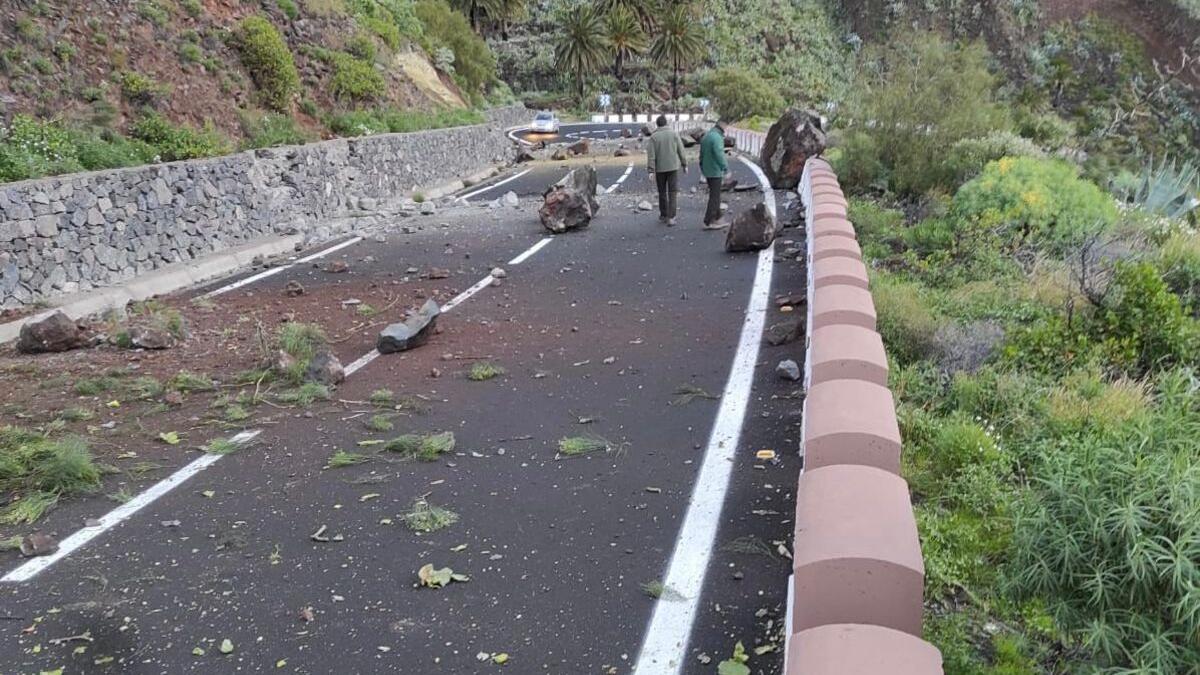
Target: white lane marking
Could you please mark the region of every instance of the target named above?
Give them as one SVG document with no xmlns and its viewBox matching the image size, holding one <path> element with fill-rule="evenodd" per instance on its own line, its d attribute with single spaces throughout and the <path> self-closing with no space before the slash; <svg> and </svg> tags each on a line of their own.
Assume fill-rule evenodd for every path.
<svg viewBox="0 0 1200 675">
<path fill-rule="evenodd" d="M 605 190 L 606 195 L 615 191 L 630 175 L 633 169 L 633 163 L 630 161 L 624 173 L 618 178 L 616 182 Z"/>
<path fill-rule="evenodd" d="M 517 128 L 509 131 L 507 135 L 511 140 L 520 144 L 531 146 L 535 144 L 531 142 L 518 137 L 515 134 L 522 131 L 527 132 L 531 130 L 529 127 L 523 127 L 521 128 Z"/>
<path fill-rule="evenodd" d="M 730 480 L 753 382 L 768 304 L 773 268 L 774 248 L 774 244 L 759 252 L 756 270 L 738 345 L 703 460 L 663 583 L 683 598 L 657 601 L 632 675 L 667 675 L 680 672 L 686 657 L 686 651 L 699 603 L 702 589 Z M 751 164 L 764 188 L 764 200 L 770 213 L 775 214 L 774 195 L 760 169 Z"/>
<path fill-rule="evenodd" d="M 102 517 L 100 525 L 80 530 L 61 542 L 58 551 L 51 555 L 34 559 L 20 566 L 1 578 L 0 582 L 21 582 L 29 579 L 151 503 L 192 476 L 215 463 L 225 455 L 205 454 L 181 468 L 167 478 Z M 448 312 L 493 282 L 494 278 L 490 274 L 442 306 L 442 313 Z M 380 355 L 376 349 L 366 354 L 345 367 L 344 372 L 347 377 L 364 367 Z M 520 264 L 551 242 L 553 237 L 545 237 L 509 262 L 510 266 Z M 233 443 L 245 444 L 261 433 L 260 429 L 242 432 L 230 438 Z M 304 262 L 329 252 L 325 251 L 297 261 Z"/>
<path fill-rule="evenodd" d="M 508 265 L 518 265 L 522 263 L 552 241 L 553 237 L 547 236 L 537 242 L 528 249 L 509 261 Z"/>
<path fill-rule="evenodd" d="M 441 307 L 441 313 L 446 313 L 452 310 L 460 304 L 493 283 L 494 279 L 490 274 L 453 298 Z M 352 362 L 344 368 L 345 377 L 348 377 L 373 361 L 382 354 L 374 349 Z M 508 264 L 515 265 L 522 263 L 552 241 L 553 237 L 545 237 L 511 260 Z"/>
<path fill-rule="evenodd" d="M 527 169 L 508 178 L 455 198 L 458 200 L 465 201 L 474 196 L 483 193 L 512 181 L 530 172 L 533 169 Z"/>
<path fill-rule="evenodd" d="M 739 156 L 740 161 L 744 163 L 754 172 L 762 187 L 763 191 L 764 199 L 767 209 L 773 220 L 777 219 L 776 205 L 773 191 L 765 174 L 759 165 L 743 156 Z"/>
<path fill-rule="evenodd" d="M 362 241 L 362 237 L 355 236 L 346 241 L 284 265 L 279 266 L 226 285 L 204 294 L 202 297 L 211 298 L 248 285 L 282 272 L 296 265 L 306 263 L 342 249 Z"/>
<path fill-rule="evenodd" d="M 62 541 L 57 551 L 50 555 L 33 559 L 16 568 L 0 579 L 4 582 L 21 582 L 26 581 L 144 508 L 169 491 L 225 456 L 218 454 L 204 454 L 178 470 L 165 479 L 99 518 L 99 524 L 79 530 Z M 262 430 L 247 430 L 228 439 L 236 444 L 245 444 L 260 434 Z"/>
</svg>

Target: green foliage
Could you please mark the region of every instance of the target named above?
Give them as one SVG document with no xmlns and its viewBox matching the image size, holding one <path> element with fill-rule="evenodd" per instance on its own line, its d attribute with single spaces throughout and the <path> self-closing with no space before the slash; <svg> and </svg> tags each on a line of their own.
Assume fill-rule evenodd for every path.
<svg viewBox="0 0 1200 675">
<path fill-rule="evenodd" d="M 378 37 L 390 48 L 395 50 L 400 48 L 405 38 L 413 40 L 420 38 L 423 32 L 422 24 L 418 17 L 412 0 L 348 0 L 349 9 L 359 24 Z"/>
<path fill-rule="evenodd" d="M 134 104 L 149 105 L 154 103 L 169 93 L 169 88 L 146 75 L 131 71 L 120 72 L 116 77 L 117 82 L 125 99 Z"/>
<path fill-rule="evenodd" d="M 194 42 L 186 41 L 180 43 L 177 51 L 179 58 L 182 63 L 199 63 L 204 57 L 202 48 Z"/>
<path fill-rule="evenodd" d="M 175 375 L 166 383 L 166 387 L 171 390 L 183 393 L 188 393 L 198 391 L 207 391 L 213 389 L 215 385 L 210 377 L 202 373 L 194 373 L 190 371 L 184 370 Z"/>
<path fill-rule="evenodd" d="M 1128 202 L 1147 212 L 1175 219 L 1181 219 L 1200 206 L 1200 167 L 1190 162 L 1179 163 L 1173 160 L 1168 167 L 1168 162 L 1166 157 L 1157 167 L 1152 160 L 1146 163 L 1136 184 L 1122 196 Z"/>
<path fill-rule="evenodd" d="M 881 48 L 869 51 L 849 105 L 857 123 L 848 136 L 838 168 L 846 184 L 863 189 L 878 181 L 899 193 L 917 196 L 935 188 L 948 189 L 954 187 L 954 169 L 946 162 L 951 148 L 962 139 L 981 138 L 1009 127 L 1005 110 L 992 100 L 996 81 L 988 69 L 988 52 L 982 44 L 951 45 L 934 34 L 916 33 Z"/>
<path fill-rule="evenodd" d="M 136 5 L 136 10 L 139 16 L 147 20 L 157 27 L 163 27 L 170 21 L 171 15 L 170 11 L 154 0 L 140 0 Z"/>
<path fill-rule="evenodd" d="M 431 533 L 449 527 L 459 521 L 459 514 L 449 509 L 431 504 L 424 499 L 417 499 L 411 509 L 402 515 L 404 522 L 412 531 L 420 533 Z"/>
<path fill-rule="evenodd" d="M 69 131 L 56 121 L 39 121 L 22 113 L 14 116 L 8 128 L 0 127 L 0 181 L 14 181 L 81 170 L 82 166 L 78 161 Z"/>
<path fill-rule="evenodd" d="M 455 438 L 453 432 L 448 431 L 437 434 L 406 434 L 388 441 L 383 447 L 384 451 L 396 453 L 404 458 L 425 461 L 436 461 L 440 455 L 452 452 L 455 446 Z"/>
<path fill-rule="evenodd" d="M 204 8 L 200 0 L 180 0 L 180 5 L 189 16 L 193 18 L 199 18 L 204 12 Z"/>
<path fill-rule="evenodd" d="M 1083 427 L 1068 445 L 1043 446 L 1032 489 L 1015 516 L 1013 559 L 1009 567 L 1012 590 L 1020 596 L 1046 598 L 1057 621 L 1074 635 L 1102 668 L 1132 668 L 1142 672 L 1183 673 L 1200 661 L 1200 649 L 1193 638 L 1200 629 L 1200 586 L 1194 561 L 1200 548 L 1200 532 L 1195 525 L 1200 508 L 1200 460 L 1194 440 L 1200 431 L 1200 410 L 1195 406 L 1196 378 L 1192 370 L 1173 370 L 1159 378 L 1155 412 L 1114 428 Z"/>
<path fill-rule="evenodd" d="M 876 308 L 878 331 L 883 337 L 891 355 L 903 362 L 916 361 L 930 354 L 933 346 L 933 340 L 938 324 L 918 285 L 889 276 L 880 274 L 873 277 L 871 289 Z"/>
<path fill-rule="evenodd" d="M 988 163 L 1007 157 L 1022 157 L 1045 158 L 1045 152 L 1029 139 L 1004 131 L 992 133 L 984 137 L 962 139 L 951 146 L 947 160 L 948 168 L 954 177 L 952 182 L 959 184 L 977 176 Z"/>
<path fill-rule="evenodd" d="M 479 95 L 496 80 L 496 60 L 486 42 L 473 31 L 465 17 L 454 11 L 442 0 L 421 0 L 414 5 L 415 13 L 424 27 L 421 37 L 421 45 L 428 54 L 433 54 L 441 47 L 450 48 L 455 56 L 454 61 L 455 79 L 468 94 Z"/>
<path fill-rule="evenodd" d="M 330 129 L 339 136 L 357 136 L 384 133 L 403 133 L 431 129 L 478 124 L 485 121 L 484 116 L 478 111 L 466 109 L 449 109 L 433 112 L 382 109 L 353 111 L 332 116 L 328 122 Z"/>
<path fill-rule="evenodd" d="M 1156 263 L 1165 281 L 1193 316 L 1200 315 L 1200 234 L 1180 232 L 1170 235 L 1161 246 Z"/>
<path fill-rule="evenodd" d="M 333 66 L 333 74 L 330 86 L 331 91 L 336 99 L 351 102 L 365 102 L 383 97 L 386 92 L 386 84 L 382 75 L 372 63 L 361 60 L 350 54 L 343 52 L 336 52 L 331 55 Z"/>
<path fill-rule="evenodd" d="M 312 359 L 328 345 L 328 337 L 319 325 L 299 322 L 287 322 L 279 329 L 276 339 L 276 348 L 290 357 L 291 363 L 285 372 L 278 373 L 294 383 L 303 382 L 308 367 Z"/>
<path fill-rule="evenodd" d="M 713 108 L 726 120 L 736 122 L 754 116 L 777 117 L 784 107 L 784 100 L 776 91 L 773 85 L 752 72 L 733 68 L 722 68 L 706 76 L 702 82 L 701 89 L 711 99 Z"/>
<path fill-rule="evenodd" d="M 312 136 L 296 126 L 295 120 L 289 116 L 275 113 L 255 114 L 248 112 L 242 112 L 239 116 L 243 132 L 246 137 L 242 147 L 249 148 L 259 148 L 301 144 L 313 140 Z"/>
<path fill-rule="evenodd" d="M 163 161 L 174 161 L 209 157 L 227 154 L 232 150 L 230 142 L 209 123 L 202 129 L 198 130 L 186 125 L 176 125 L 157 113 L 148 113 L 133 124 L 130 131 L 133 137 L 153 148 L 157 158 Z"/>
<path fill-rule="evenodd" d="M 467 375 L 468 379 L 474 381 L 486 381 L 505 374 L 506 372 L 503 367 L 487 362 L 477 362 L 472 365 Z"/>
<path fill-rule="evenodd" d="M 584 4 L 577 7 L 566 17 L 561 27 L 562 32 L 555 45 L 555 63 L 558 70 L 575 75 L 577 95 L 582 103 L 584 76 L 598 72 L 607 57 L 607 45 L 604 33 L 604 25 L 601 16 L 589 5 Z"/>
<path fill-rule="evenodd" d="M 299 10 L 296 4 L 295 0 L 275 0 L 275 4 L 288 19 L 294 21 L 299 17 Z"/>
<path fill-rule="evenodd" d="M 360 32 L 349 38 L 346 43 L 345 50 L 354 57 L 368 63 L 373 63 L 376 58 L 378 49 L 375 40 L 371 35 Z"/>
<path fill-rule="evenodd" d="M 100 484 L 101 473 L 92 456 L 86 440 L 75 436 L 56 438 L 13 426 L 0 427 L 0 491 L 24 498 L 15 502 L 0 515 L 0 521 L 12 524 L 35 521 L 61 497 L 94 491 Z"/>
<path fill-rule="evenodd" d="M 302 406 L 307 406 L 319 400 L 327 400 L 331 397 L 329 389 L 326 385 L 313 382 L 306 382 L 294 388 L 281 392 L 278 396 L 279 402 Z"/>
<path fill-rule="evenodd" d="M 650 56 L 655 64 L 670 69 L 672 73 L 672 99 L 676 101 L 679 97 L 678 87 L 680 72 L 697 63 L 705 56 L 707 49 L 704 33 L 692 8 L 684 4 L 675 4 L 665 9 L 653 38 L 650 49 Z"/>
<path fill-rule="evenodd" d="M 649 43 L 640 17 L 628 5 L 620 4 L 606 13 L 604 27 L 606 40 L 614 59 L 614 75 L 619 81 L 623 81 L 625 64 L 647 50 Z"/>
<path fill-rule="evenodd" d="M 1200 324 L 1186 314 L 1178 297 L 1170 291 L 1159 272 L 1149 263 L 1120 263 L 1108 290 L 1092 321 L 1091 331 L 1108 361 L 1121 369 L 1135 374 L 1169 367 L 1175 364 L 1200 364 Z"/>
<path fill-rule="evenodd" d="M 960 188 L 953 199 L 954 211 L 959 217 L 995 235 L 1004 247 L 1015 248 L 1027 243 L 1051 249 L 1060 250 L 1108 227 L 1116 220 L 1117 212 L 1111 198 L 1093 184 L 1080 178 L 1075 168 L 1056 159 L 1006 158 L 988 164 L 980 175 Z"/>
<path fill-rule="evenodd" d="M 262 16 L 251 16 L 241 20 L 236 33 L 236 44 L 243 62 L 260 91 L 264 104 L 273 110 L 284 112 L 289 109 L 300 88 L 299 76 L 291 53 L 283 37 L 275 26 Z"/>
</svg>

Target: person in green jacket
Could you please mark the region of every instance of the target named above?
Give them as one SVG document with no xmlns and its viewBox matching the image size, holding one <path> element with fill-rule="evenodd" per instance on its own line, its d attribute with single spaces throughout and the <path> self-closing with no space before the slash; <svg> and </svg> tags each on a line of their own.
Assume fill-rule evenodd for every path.
<svg viewBox="0 0 1200 675">
<path fill-rule="evenodd" d="M 721 189 L 725 174 L 729 171 L 724 151 L 725 122 L 717 121 L 714 125 L 702 138 L 700 144 L 700 166 L 708 188 L 708 200 L 704 220 L 704 227 L 708 229 L 720 229 L 727 225 L 721 214 Z"/>
<path fill-rule="evenodd" d="M 675 218 L 677 211 L 678 175 L 681 170 L 686 173 L 687 169 L 682 140 L 675 130 L 668 128 L 665 116 L 660 115 L 656 120 L 657 129 L 651 134 L 647 148 L 647 167 L 650 174 L 654 176 L 657 188 L 660 214 L 660 221 L 672 227 L 676 223 Z"/>
</svg>

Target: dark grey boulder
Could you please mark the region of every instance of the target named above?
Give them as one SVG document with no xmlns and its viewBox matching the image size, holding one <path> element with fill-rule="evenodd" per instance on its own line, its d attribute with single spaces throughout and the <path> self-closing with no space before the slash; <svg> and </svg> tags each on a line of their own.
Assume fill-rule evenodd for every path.
<svg viewBox="0 0 1200 675">
<path fill-rule="evenodd" d="M 596 171 L 593 166 L 576 168 L 547 189 L 543 196 L 544 201 L 539 210 L 539 217 L 544 227 L 551 232 L 560 233 L 588 226 L 599 209 L 599 202 L 596 197 L 597 187 Z"/>
<path fill-rule="evenodd" d="M 37 321 L 31 321 L 22 326 L 17 345 L 18 352 L 26 353 L 63 352 L 84 346 L 88 338 L 75 322 L 59 310 L 45 318 Z"/>
<path fill-rule="evenodd" d="M 820 116 L 816 112 L 788 109 L 769 129 L 761 151 L 760 163 L 772 187 L 776 189 L 794 189 L 798 185 L 807 159 L 820 155 L 826 149 L 826 137 Z"/>
<path fill-rule="evenodd" d="M 392 324 L 386 327 L 379 335 L 376 346 L 378 351 L 382 354 L 386 354 L 404 351 L 420 346 L 426 342 L 436 326 L 437 318 L 440 314 L 440 308 L 434 300 L 428 300 L 419 310 L 403 322 Z"/>
<path fill-rule="evenodd" d="M 330 350 L 322 350 L 312 357 L 305 372 L 306 378 L 311 381 L 329 385 L 339 384 L 345 380 L 345 371 L 340 361 Z"/>
<path fill-rule="evenodd" d="M 776 228 L 774 219 L 767 210 L 765 203 L 759 203 L 752 208 L 739 214 L 733 221 L 728 230 L 725 244 L 726 250 L 730 252 L 751 251 L 763 249 L 770 245 L 776 237 Z"/>
</svg>

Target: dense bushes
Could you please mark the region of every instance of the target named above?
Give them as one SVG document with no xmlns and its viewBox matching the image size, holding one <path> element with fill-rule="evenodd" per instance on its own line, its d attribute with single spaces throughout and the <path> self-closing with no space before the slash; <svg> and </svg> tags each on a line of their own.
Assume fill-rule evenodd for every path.
<svg viewBox="0 0 1200 675">
<path fill-rule="evenodd" d="M 339 100 L 351 102 L 362 102 L 380 98 L 386 93 L 386 84 L 381 74 L 377 71 L 372 63 L 358 59 L 350 54 L 342 52 L 334 52 L 331 57 L 333 72 L 330 87 L 332 94 Z"/>
<path fill-rule="evenodd" d="M 465 17 L 452 9 L 442 0 L 420 0 L 415 6 L 415 13 L 425 28 L 420 42 L 427 53 L 435 54 L 440 47 L 448 48 L 454 52 L 454 79 L 470 95 L 479 95 L 496 80 L 496 60 L 486 42 L 475 33 Z"/>
<path fill-rule="evenodd" d="M 185 125 L 175 125 L 159 114 L 153 113 L 144 116 L 133 124 L 130 131 L 132 136 L 153 148 L 158 159 L 162 161 L 175 161 L 208 157 L 226 154 L 233 151 L 229 141 L 224 137 L 210 124 L 199 130 Z"/>
<path fill-rule="evenodd" d="M 127 139 L 110 132 L 95 132 L 67 127 L 56 121 L 38 121 L 24 115 L 16 115 L 8 129 L 0 129 L 0 182 L 14 181 L 72 172 L 133 166 L 151 161 L 157 153 L 152 147 L 139 141 Z"/>
<path fill-rule="evenodd" d="M 764 80 L 755 73 L 733 68 L 722 68 L 706 76 L 701 85 L 701 90 L 709 96 L 716 111 L 725 119 L 731 122 L 735 122 L 755 116 L 777 116 L 784 108 L 784 100 L 775 89 L 773 85 Z"/>
<path fill-rule="evenodd" d="M 476 111 L 467 109 L 449 109 L 433 112 L 381 109 L 356 111 L 335 115 L 328 120 L 329 127 L 336 133 L 342 136 L 357 136 L 384 133 L 401 133 L 431 129 L 478 124 L 485 121 L 484 115 Z"/>
<path fill-rule="evenodd" d="M 866 188 L 878 181 L 897 193 L 919 195 L 935 188 L 952 189 L 956 171 L 947 161 L 952 146 L 963 139 L 980 138 L 1009 127 L 1007 111 L 992 100 L 997 79 L 988 70 L 988 52 L 982 44 L 951 45 L 934 34 L 917 33 L 868 54 L 850 106 L 854 117 L 852 130 L 848 134 L 838 163 L 839 173 L 851 187 Z"/>
<path fill-rule="evenodd" d="M 259 89 L 264 104 L 271 109 L 282 112 L 288 111 L 299 89 L 300 79 L 291 53 L 279 30 L 264 17 L 252 16 L 242 20 L 237 30 L 237 45 L 243 61 Z"/>
<path fill-rule="evenodd" d="M 1029 243 L 1061 251 L 1068 245 L 1079 242 L 1089 234 L 1102 231 L 1113 224 L 1118 215 L 1113 200 L 1093 184 L 1079 178 L 1076 170 L 1065 162 L 1027 157 L 1017 158 L 1007 157 L 987 165 L 980 176 L 962 186 L 954 196 L 954 211 L 960 217 L 996 237 L 1003 247 L 1014 248 Z"/>
</svg>

